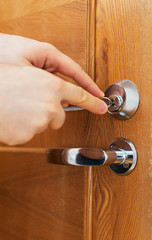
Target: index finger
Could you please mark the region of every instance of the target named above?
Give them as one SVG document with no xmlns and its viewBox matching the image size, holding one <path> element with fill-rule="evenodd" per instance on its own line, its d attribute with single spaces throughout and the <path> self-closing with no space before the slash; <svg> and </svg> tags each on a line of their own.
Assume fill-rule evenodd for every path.
<svg viewBox="0 0 152 240">
<path fill-rule="evenodd" d="M 61 95 L 62 100 L 66 101 L 68 104 L 78 106 L 85 109 L 97 114 L 103 114 L 107 112 L 107 106 L 105 102 L 98 98 L 92 95 L 82 88 L 68 82 L 64 82 L 62 86 L 63 91 L 62 92 L 62 97 Z"/>
<path fill-rule="evenodd" d="M 93 81 L 85 71 L 81 68 L 79 64 L 78 64 L 73 60 L 69 57 L 61 52 L 57 49 L 55 47 L 54 53 L 54 57 L 53 57 L 55 69 L 58 72 L 62 74 L 72 78 L 82 87 L 89 92 L 95 96 L 99 97 L 103 97 L 105 95 Z M 49 55 L 52 59 L 52 54 L 50 51 L 50 54 L 48 54 L 48 61 L 49 63 Z M 49 50 L 52 51 L 52 48 Z M 48 63 L 46 64 L 48 65 Z"/>
</svg>

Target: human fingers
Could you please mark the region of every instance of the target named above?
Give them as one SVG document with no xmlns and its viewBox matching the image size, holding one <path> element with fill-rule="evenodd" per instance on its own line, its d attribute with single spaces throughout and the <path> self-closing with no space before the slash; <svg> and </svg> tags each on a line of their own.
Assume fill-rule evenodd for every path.
<svg viewBox="0 0 152 240">
<path fill-rule="evenodd" d="M 105 95 L 93 81 L 86 72 L 82 69 L 80 65 L 76 63 L 76 62 L 66 55 L 64 54 L 54 47 L 53 49 L 51 44 L 50 46 L 48 43 L 47 48 L 47 57 L 45 63 L 44 69 L 51 72 L 52 70 L 52 63 L 54 67 L 54 71 L 56 71 L 62 74 L 72 78 L 82 87 L 87 91 L 94 95 L 98 97 L 102 97 Z M 53 56 L 53 62 L 52 59 L 52 54 Z"/>
<path fill-rule="evenodd" d="M 75 105 L 83 108 L 97 114 L 103 114 L 107 112 L 107 106 L 104 101 L 92 95 L 82 88 L 68 82 L 62 82 L 63 85 L 62 90 L 63 88 L 62 95 L 62 99 L 72 105 Z"/>
<path fill-rule="evenodd" d="M 57 112 L 56 110 L 55 113 L 51 115 L 50 127 L 53 129 L 59 129 L 64 124 L 65 118 L 65 113 L 61 105 L 59 103 L 57 107 L 56 105 Z"/>
<path fill-rule="evenodd" d="M 48 43 L 43 43 L 35 40 L 22 37 L 21 36 L 11 35 L 0 33 L 0 45 L 2 46 L 0 59 L 0 63 L 9 64 L 16 66 L 33 66 L 44 69 L 51 72 L 57 71 L 63 74 L 72 78 L 90 93 L 98 97 L 103 96 L 103 93 L 98 87 L 92 80 L 79 65 L 70 58 L 61 52 L 52 45 Z"/>
</svg>

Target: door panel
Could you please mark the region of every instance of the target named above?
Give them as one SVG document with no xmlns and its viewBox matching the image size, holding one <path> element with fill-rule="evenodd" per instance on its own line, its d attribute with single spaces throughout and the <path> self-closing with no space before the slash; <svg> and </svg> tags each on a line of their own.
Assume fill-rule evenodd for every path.
<svg viewBox="0 0 152 240">
<path fill-rule="evenodd" d="M 152 183 L 151 167 L 152 157 L 151 142 L 152 144 L 152 113 L 151 109 L 152 87 L 152 82 L 151 78 L 152 74 L 152 1 L 136 0 L 138 1 L 126 0 L 97 0 L 96 11 L 96 77 L 97 83 L 105 89 L 113 83 L 122 79 L 128 79 L 134 82 L 139 87 L 141 101 L 138 111 L 133 118 L 125 122 L 117 120 L 107 115 L 102 118 L 102 124 L 98 123 L 99 131 L 102 137 L 103 145 L 107 146 L 113 140 L 118 137 L 125 137 L 131 140 L 136 146 L 138 153 L 138 164 L 134 171 L 131 175 L 123 177 L 112 173 L 108 167 L 96 168 L 93 169 L 93 240 L 148 240 L 152 238 L 152 214 L 152 193 L 151 189 Z"/>
<path fill-rule="evenodd" d="M 65 240 L 69 239 L 78 240 L 88 236 L 88 227 L 90 203 L 86 197 L 89 196 L 87 179 L 89 179 L 89 173 L 88 169 L 71 167 L 67 167 L 51 165 L 46 162 L 46 157 L 45 150 L 49 148 L 71 147 L 88 146 L 88 141 L 91 147 L 90 139 L 87 136 L 88 121 L 90 113 L 85 110 L 80 112 L 67 112 L 64 126 L 59 130 L 54 130 L 48 129 L 43 133 L 38 135 L 28 143 L 22 146 L 10 147 L 1 144 L 0 151 L 0 239 L 7 240 L 35 240 L 39 239 L 46 240 L 55 240 L 53 239 Z M 15 34 L 48 42 L 56 46 L 60 50 L 72 58 L 84 68 L 93 78 L 94 70 L 94 16 L 93 14 L 95 9 L 93 6 L 94 2 L 86 0 L 83 1 L 79 0 L 29 0 L 25 1 L 21 0 L 8 0 L 4 1 L 0 0 L 0 31 L 9 34 Z"/>
<path fill-rule="evenodd" d="M 21 151 L 23 152 L 18 153 L 6 152 L 1 152 L 0 156 L 1 160 L 0 175 L 0 239 L 15 240 L 24 239 L 29 240 L 44 239 L 42 240 L 55 239 L 59 239 L 63 240 L 72 239 L 82 239 L 83 235 L 84 209 L 84 168 L 79 169 L 70 167 L 68 168 L 61 166 L 57 167 L 46 162 L 46 155 L 41 151 L 34 153 Z"/>
</svg>

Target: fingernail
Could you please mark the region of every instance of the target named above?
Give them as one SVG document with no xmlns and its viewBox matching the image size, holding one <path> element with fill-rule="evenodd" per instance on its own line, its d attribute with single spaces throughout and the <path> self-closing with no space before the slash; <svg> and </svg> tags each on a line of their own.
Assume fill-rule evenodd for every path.
<svg viewBox="0 0 152 240">
<path fill-rule="evenodd" d="M 102 104 L 101 111 L 102 114 L 107 112 L 108 108 L 106 103 L 103 102 Z"/>
<path fill-rule="evenodd" d="M 100 97 L 104 97 L 105 93 L 104 95 L 104 91 L 103 93 L 101 90 L 99 98 Z"/>
<path fill-rule="evenodd" d="M 100 89 L 96 95 L 98 98 L 101 98 L 105 96 L 104 91 L 103 93 Z"/>
</svg>

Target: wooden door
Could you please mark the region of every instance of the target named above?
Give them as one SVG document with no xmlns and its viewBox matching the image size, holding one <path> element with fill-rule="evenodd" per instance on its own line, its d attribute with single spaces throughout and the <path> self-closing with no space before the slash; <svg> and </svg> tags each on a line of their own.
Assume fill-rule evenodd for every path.
<svg viewBox="0 0 152 240">
<path fill-rule="evenodd" d="M 151 82 L 152 64 L 152 29 L 151 20 L 152 4 L 151 0 L 43 0 L 4 0 L 0 0 L 0 31 L 5 33 L 16 34 L 49 42 L 71 57 L 81 65 L 104 91 L 111 84 L 121 79 L 130 79 L 139 87 L 141 100 L 140 107 L 136 115 L 130 120 L 123 122 L 115 119 L 108 115 L 98 116 L 85 111 L 75 112 L 68 112 L 64 126 L 60 130 L 54 131 L 48 129 L 43 133 L 38 135 L 28 143 L 22 146 L 8 147 L 1 144 L 0 151 L 0 239 L 7 240 L 55 240 L 137 240 L 150 240 L 152 235 L 152 217 L 151 213 L 152 205 L 151 183 L 152 185 L 151 169 L 152 117 L 151 108 L 152 86 Z M 107 147 L 109 143 L 117 137 L 127 137 L 134 143 L 138 151 L 138 164 L 133 173 L 124 177 L 112 173 L 108 167 L 82 168 L 50 165 L 46 161 L 45 150 L 49 148 L 70 147 Z"/>
</svg>

